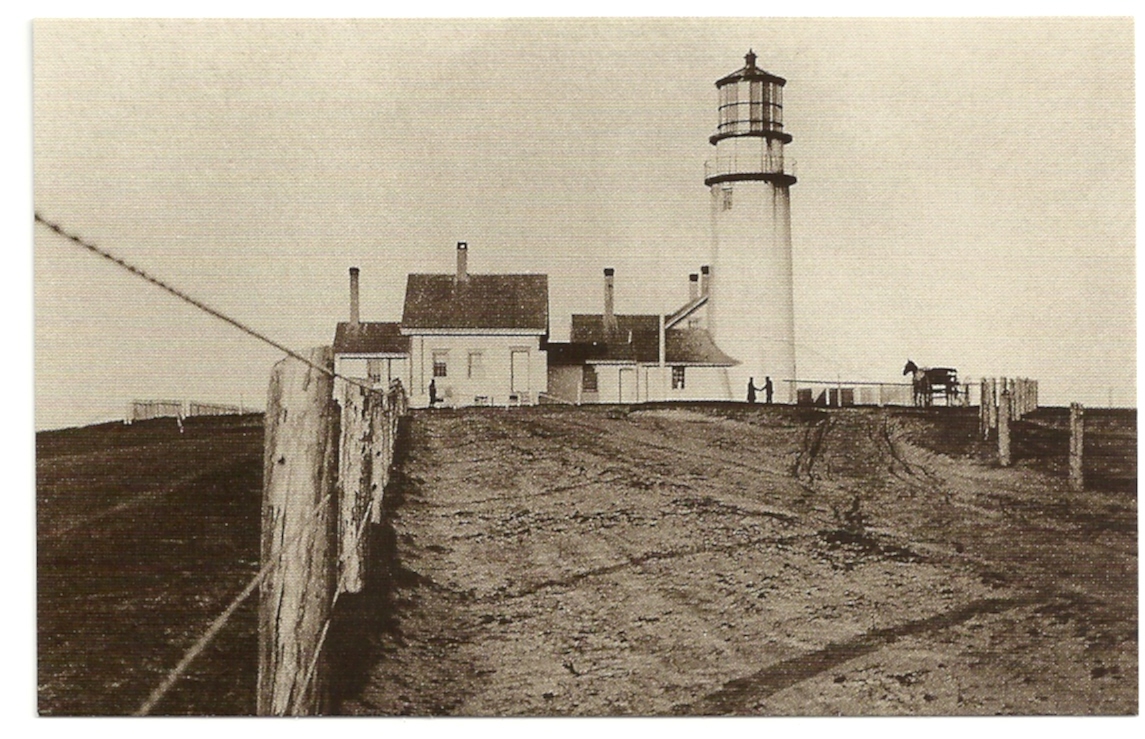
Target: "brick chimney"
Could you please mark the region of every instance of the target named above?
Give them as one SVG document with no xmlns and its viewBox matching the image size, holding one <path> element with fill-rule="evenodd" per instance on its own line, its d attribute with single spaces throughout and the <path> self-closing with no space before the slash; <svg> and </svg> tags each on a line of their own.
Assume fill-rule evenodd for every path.
<svg viewBox="0 0 1145 739">
<path fill-rule="evenodd" d="M 457 261 L 456 282 L 463 283 L 467 282 L 469 276 L 467 269 L 467 242 L 457 242 Z"/>
<path fill-rule="evenodd" d="M 604 302 L 603 325 L 606 337 L 611 340 L 618 331 L 618 325 L 614 311 L 614 268 L 604 268 Z"/>
<path fill-rule="evenodd" d="M 359 301 L 359 270 L 356 266 L 349 269 L 350 285 L 350 324 L 355 328 L 360 324 Z"/>
</svg>

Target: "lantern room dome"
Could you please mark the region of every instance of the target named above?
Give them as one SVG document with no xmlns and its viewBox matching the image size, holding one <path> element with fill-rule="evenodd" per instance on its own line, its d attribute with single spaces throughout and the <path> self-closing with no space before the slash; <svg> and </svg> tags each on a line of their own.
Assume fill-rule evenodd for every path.
<svg viewBox="0 0 1145 739">
<path fill-rule="evenodd" d="M 745 66 L 720 79 L 715 83 L 717 88 L 743 80 L 765 80 L 783 87 L 786 83 L 785 79 L 759 68 L 756 64 L 757 57 L 753 50 L 749 50 L 745 57 Z"/>
</svg>

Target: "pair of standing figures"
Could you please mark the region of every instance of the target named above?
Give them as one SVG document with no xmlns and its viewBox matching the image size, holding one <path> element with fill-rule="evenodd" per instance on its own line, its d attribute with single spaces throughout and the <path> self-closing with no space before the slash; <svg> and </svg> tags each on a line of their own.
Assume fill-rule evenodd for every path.
<svg viewBox="0 0 1145 739">
<path fill-rule="evenodd" d="M 773 401 L 773 384 L 771 378 L 767 376 L 763 387 L 757 389 L 754 385 L 754 377 L 749 378 L 747 389 L 747 403 L 756 403 L 756 392 L 765 392 L 765 402 L 770 405 Z"/>
</svg>

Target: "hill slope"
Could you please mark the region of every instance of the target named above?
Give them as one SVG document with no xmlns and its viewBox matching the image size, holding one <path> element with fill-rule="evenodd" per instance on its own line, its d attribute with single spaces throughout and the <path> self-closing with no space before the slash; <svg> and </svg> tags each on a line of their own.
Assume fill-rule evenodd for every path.
<svg viewBox="0 0 1145 739">
<path fill-rule="evenodd" d="M 767 714 L 1126 714 L 1137 709 L 1136 495 L 1106 490 L 1073 495 L 1042 459 L 1059 440 L 1026 449 L 1013 469 L 998 469 L 975 438 L 975 410 L 804 409 L 698 405 L 671 409 L 538 408 L 521 411 L 417 412 L 402 480 L 390 498 L 393 547 L 379 600 L 388 604 L 390 621 L 374 625 L 373 653 L 347 687 L 341 709 L 352 714 L 558 715 Z"/>
<path fill-rule="evenodd" d="M 126 426 L 116 423 L 37 434 L 37 606 L 39 711 L 44 715 L 128 714 L 134 711 L 258 568 L 262 449 L 262 416 L 187 419 L 181 434 L 173 419 L 157 419 Z M 248 603 L 157 712 L 188 714 L 252 713 L 257 658 L 254 603 Z"/>
</svg>

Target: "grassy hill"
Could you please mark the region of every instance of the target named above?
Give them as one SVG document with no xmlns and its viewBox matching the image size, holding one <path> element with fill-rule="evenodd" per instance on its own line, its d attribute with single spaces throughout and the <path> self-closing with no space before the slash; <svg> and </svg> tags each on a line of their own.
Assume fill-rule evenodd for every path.
<svg viewBox="0 0 1145 739">
<path fill-rule="evenodd" d="M 135 710 L 258 568 L 263 428 L 261 415 L 188 418 L 181 434 L 174 419 L 154 419 L 127 426 L 117 423 L 37 433 L 37 606 L 39 711 L 51 715 L 129 714 Z M 255 603 L 248 603 L 158 709 L 156 713 L 197 714 L 240 714 L 253 712 L 256 663 Z"/>
</svg>

